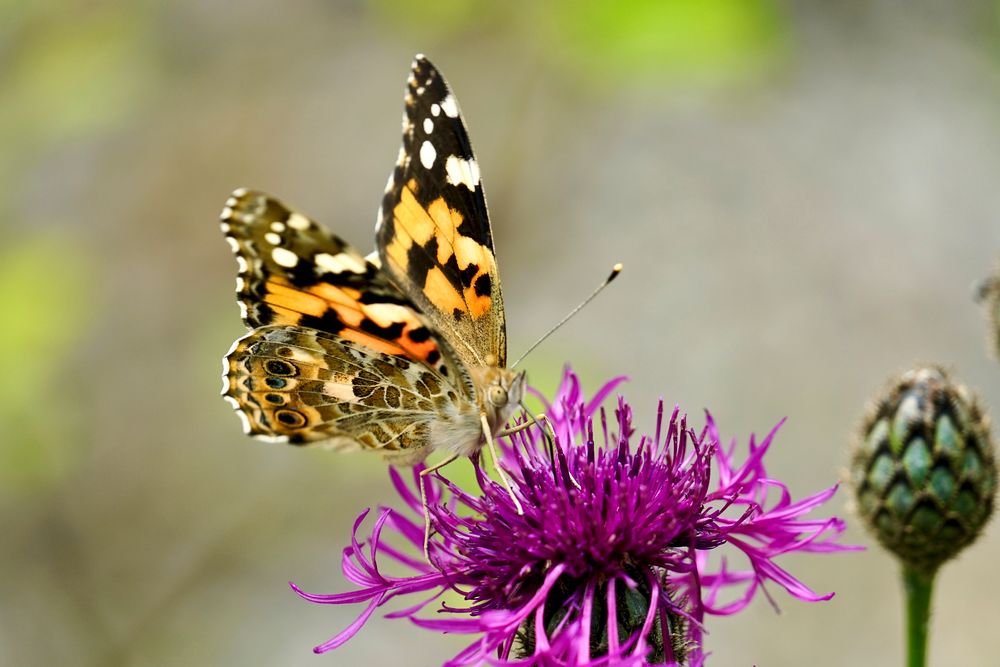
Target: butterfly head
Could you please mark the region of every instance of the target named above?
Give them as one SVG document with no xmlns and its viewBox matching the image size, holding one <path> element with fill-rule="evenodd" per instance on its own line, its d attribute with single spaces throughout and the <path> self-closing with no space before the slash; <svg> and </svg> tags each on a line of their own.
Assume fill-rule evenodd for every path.
<svg viewBox="0 0 1000 667">
<path fill-rule="evenodd" d="M 499 427 L 503 425 L 522 401 L 526 380 L 526 373 L 495 366 L 487 366 L 482 369 L 479 400 L 481 410 L 485 412 L 492 427 Z"/>
<path fill-rule="evenodd" d="M 496 410 L 502 410 L 508 406 L 515 406 L 519 404 L 522 398 L 525 381 L 525 375 L 523 371 L 518 373 L 512 372 L 498 373 L 496 379 L 487 389 L 486 395 L 487 403 Z"/>
</svg>

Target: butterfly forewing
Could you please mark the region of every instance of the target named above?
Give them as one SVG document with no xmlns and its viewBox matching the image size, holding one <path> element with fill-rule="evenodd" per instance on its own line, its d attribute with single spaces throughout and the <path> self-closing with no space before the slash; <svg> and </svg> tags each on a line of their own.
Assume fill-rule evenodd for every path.
<svg viewBox="0 0 1000 667">
<path fill-rule="evenodd" d="M 408 79 L 403 122 L 403 146 L 382 202 L 376 236 L 381 263 L 393 281 L 419 308 L 468 366 L 484 365 L 491 356 L 494 365 L 505 366 L 506 342 L 503 304 L 486 203 L 478 167 L 458 105 L 441 74 L 429 61 L 418 55 Z"/>
<path fill-rule="evenodd" d="M 223 212 L 221 225 L 238 261 L 237 295 L 244 321 L 249 328 L 278 324 L 300 325 L 335 334 L 379 352 L 402 355 L 434 366 L 440 362 L 441 354 L 431 333 L 408 299 L 393 286 L 375 264 L 364 257 L 344 241 L 315 222 L 271 196 L 255 191 L 238 190 L 231 196 Z"/>
</svg>

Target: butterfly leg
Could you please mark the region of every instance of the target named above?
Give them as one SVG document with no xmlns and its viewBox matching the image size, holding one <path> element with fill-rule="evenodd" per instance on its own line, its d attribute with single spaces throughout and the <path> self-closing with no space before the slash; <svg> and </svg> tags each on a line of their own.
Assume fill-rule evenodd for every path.
<svg viewBox="0 0 1000 667">
<path fill-rule="evenodd" d="M 536 416 L 529 414 L 529 419 L 523 423 L 517 425 L 506 429 L 496 434 L 497 438 L 510 436 L 537 424 L 543 428 L 548 425 L 547 418 L 543 413 Z"/>
<path fill-rule="evenodd" d="M 524 515 L 523 508 L 519 500 L 514 493 L 509 480 L 501 465 L 501 461 L 496 448 L 493 435 L 491 430 L 487 416 L 484 412 L 480 414 L 483 431 L 486 436 L 487 443 L 498 474 L 516 508 L 519 515 Z"/>
<path fill-rule="evenodd" d="M 430 563 L 429 546 L 431 527 L 429 509 L 427 499 L 427 493 L 425 483 L 425 477 L 431 474 L 453 462 L 458 458 L 458 455 L 454 454 L 423 470 L 419 474 L 419 482 L 421 501 L 425 522 L 425 527 L 423 545 L 423 551 L 425 559 Z"/>
<path fill-rule="evenodd" d="M 504 430 L 497 434 L 497 437 L 506 437 L 536 425 L 540 426 L 542 434 L 546 444 L 546 449 L 552 468 L 554 479 L 557 475 L 555 460 L 555 436 L 554 429 L 543 412 L 535 416 L 522 406 L 527 414 L 529 419 L 525 422 Z"/>
</svg>

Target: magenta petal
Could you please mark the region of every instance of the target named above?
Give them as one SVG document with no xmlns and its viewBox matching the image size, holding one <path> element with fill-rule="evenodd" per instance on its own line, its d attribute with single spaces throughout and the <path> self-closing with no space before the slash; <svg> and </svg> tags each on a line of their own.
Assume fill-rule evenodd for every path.
<svg viewBox="0 0 1000 667">
<path fill-rule="evenodd" d="M 313 651 L 318 654 L 334 649 L 342 645 L 352 638 L 363 626 L 382 602 L 381 596 L 372 600 L 362 614 L 351 624 L 343 631 L 325 643 L 315 647 Z"/>
<path fill-rule="evenodd" d="M 418 495 L 411 491 L 396 468 L 390 465 L 389 473 L 393 486 L 405 504 L 414 512 L 422 511 L 422 507 Z"/>
<path fill-rule="evenodd" d="M 383 594 L 383 589 L 365 589 L 341 594 L 321 595 L 307 593 L 302 590 L 293 583 L 289 582 L 290 586 L 299 596 L 308 601 L 321 604 L 349 604 L 361 602 Z"/>
</svg>

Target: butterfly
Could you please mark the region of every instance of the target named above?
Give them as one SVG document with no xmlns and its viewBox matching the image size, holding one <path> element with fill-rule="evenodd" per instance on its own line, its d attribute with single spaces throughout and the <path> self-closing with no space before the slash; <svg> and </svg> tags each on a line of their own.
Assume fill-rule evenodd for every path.
<svg viewBox="0 0 1000 667">
<path fill-rule="evenodd" d="M 223 361 L 223 395 L 238 414 L 248 435 L 299 445 L 319 444 L 342 450 L 375 450 L 393 465 L 415 465 L 435 451 L 448 452 L 448 458 L 432 470 L 458 457 L 475 455 L 501 431 L 522 400 L 526 375 L 506 367 L 506 332 L 503 302 L 489 217 L 479 169 L 457 101 L 440 73 L 425 57 L 416 56 L 406 85 L 402 145 L 377 217 L 375 253 L 365 256 L 311 219 L 267 194 L 240 188 L 230 196 L 221 215 L 221 227 L 238 263 L 237 301 L 249 333 L 235 342 Z"/>
</svg>

